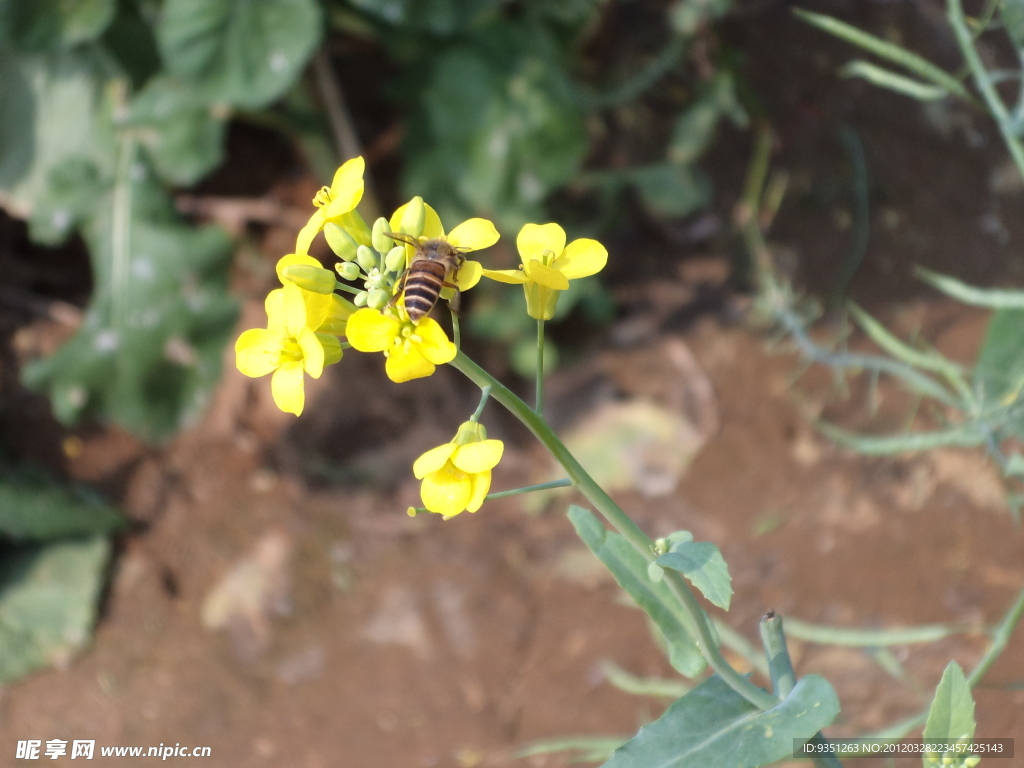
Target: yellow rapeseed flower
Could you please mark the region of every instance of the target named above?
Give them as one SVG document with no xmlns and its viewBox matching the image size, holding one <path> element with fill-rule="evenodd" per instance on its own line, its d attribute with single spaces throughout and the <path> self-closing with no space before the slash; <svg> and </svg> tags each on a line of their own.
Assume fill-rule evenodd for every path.
<svg viewBox="0 0 1024 768">
<path fill-rule="evenodd" d="M 317 206 L 317 210 L 298 234 L 295 250 L 296 254 L 306 254 L 313 239 L 327 223 L 340 221 L 344 215 L 354 210 L 362 197 L 364 189 L 363 175 L 366 164 L 361 156 L 348 161 L 338 168 L 334 176 L 331 186 L 321 188 L 312 202 Z"/>
<path fill-rule="evenodd" d="M 319 379 L 325 366 L 341 360 L 342 352 L 339 340 L 333 334 L 340 327 L 343 333 L 348 310 L 341 298 L 305 291 L 288 282 L 283 288 L 272 291 L 265 302 L 268 319 L 267 329 L 251 329 L 244 332 L 236 342 L 236 367 L 244 374 L 251 377 L 259 377 L 272 373 L 272 394 L 275 402 L 282 411 L 300 415 L 304 406 L 304 373 Z"/>
<path fill-rule="evenodd" d="M 543 225 L 525 224 L 517 238 L 517 248 L 524 263 L 517 270 L 482 270 L 482 275 L 501 282 L 523 284 L 527 303 L 528 315 L 539 320 L 550 320 L 554 316 L 559 292 L 569 289 L 569 281 L 592 275 L 603 269 L 607 261 L 607 250 L 597 241 L 585 238 L 577 239 L 566 245 L 566 234 L 558 224 L 551 223 Z"/>
<path fill-rule="evenodd" d="M 392 381 L 399 383 L 433 374 L 437 365 L 450 362 L 457 355 L 457 348 L 447 337 L 439 324 L 431 318 L 425 317 L 414 323 L 407 319 L 400 319 L 372 308 L 362 308 L 347 319 L 346 336 L 353 349 L 364 352 L 384 352 L 386 359 L 386 373 Z"/>
<path fill-rule="evenodd" d="M 450 517 L 465 511 L 472 513 L 479 509 L 488 493 L 491 482 L 491 471 L 500 461 L 503 451 L 503 442 L 487 438 L 486 428 L 477 422 L 467 421 L 461 425 L 455 438 L 450 442 L 426 452 L 417 459 L 413 466 L 413 471 L 416 478 L 421 480 L 421 499 L 427 510 Z"/>
<path fill-rule="evenodd" d="M 390 219 L 389 225 L 392 232 L 402 232 L 424 240 L 441 238 L 464 253 L 483 249 L 493 245 L 499 238 L 499 234 L 491 221 L 481 218 L 471 218 L 457 225 L 447 236 L 437 212 L 419 197 L 415 197 L 409 202 L 397 209 Z M 479 282 L 482 272 L 482 264 L 473 260 L 465 260 L 461 266 L 456 283 L 460 291 L 467 291 Z M 407 246 L 407 259 L 411 258 L 413 251 L 412 246 Z M 418 225 L 421 218 L 417 215 L 422 208 L 422 229 Z"/>
</svg>

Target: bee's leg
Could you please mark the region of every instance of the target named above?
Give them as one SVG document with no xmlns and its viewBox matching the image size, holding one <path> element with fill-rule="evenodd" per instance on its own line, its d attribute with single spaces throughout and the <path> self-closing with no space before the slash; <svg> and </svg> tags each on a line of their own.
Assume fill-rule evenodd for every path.
<svg viewBox="0 0 1024 768">
<path fill-rule="evenodd" d="M 405 283 L 409 270 L 405 269 L 399 276 L 395 285 L 395 291 L 392 297 L 385 306 L 385 309 L 390 308 L 395 305 L 405 289 Z"/>
</svg>

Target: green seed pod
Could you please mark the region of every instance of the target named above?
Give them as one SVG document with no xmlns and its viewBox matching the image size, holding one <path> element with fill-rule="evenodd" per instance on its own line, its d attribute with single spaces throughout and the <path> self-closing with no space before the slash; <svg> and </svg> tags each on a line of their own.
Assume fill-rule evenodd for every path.
<svg viewBox="0 0 1024 768">
<path fill-rule="evenodd" d="M 367 305 L 368 295 L 367 291 L 361 291 L 355 295 L 353 302 L 357 307 L 364 307 Z"/>
<path fill-rule="evenodd" d="M 368 292 L 367 306 L 380 310 L 390 301 L 392 295 L 388 291 L 378 288 L 372 290 Z"/>
<path fill-rule="evenodd" d="M 372 249 L 366 246 L 360 245 L 357 250 L 356 260 L 365 272 L 369 272 L 378 266 L 377 256 Z"/>
<path fill-rule="evenodd" d="M 347 261 L 336 264 L 335 268 L 339 275 L 344 279 L 350 281 L 356 280 L 360 276 L 361 272 L 358 263 Z"/>
<path fill-rule="evenodd" d="M 282 276 L 299 287 L 308 291 L 321 294 L 333 294 L 336 282 L 334 274 L 329 270 L 317 266 L 299 264 L 285 267 L 282 271 Z"/>
<path fill-rule="evenodd" d="M 393 247 L 394 241 L 386 235 L 391 232 L 390 226 L 386 218 L 379 217 L 374 224 L 372 232 L 372 242 L 373 248 L 382 254 L 386 253 Z"/>
<path fill-rule="evenodd" d="M 422 235 L 425 222 L 425 209 L 422 197 L 416 196 L 410 201 L 405 210 L 401 221 L 397 230 L 417 238 Z"/>
<path fill-rule="evenodd" d="M 355 258 L 358 244 L 354 238 L 342 227 L 332 222 L 328 222 L 324 228 L 325 237 L 333 252 L 340 258 L 346 261 L 350 261 Z"/>
<path fill-rule="evenodd" d="M 406 266 L 406 248 L 402 244 L 391 249 L 385 257 L 385 267 L 387 271 L 398 273 L 402 272 Z"/>
</svg>

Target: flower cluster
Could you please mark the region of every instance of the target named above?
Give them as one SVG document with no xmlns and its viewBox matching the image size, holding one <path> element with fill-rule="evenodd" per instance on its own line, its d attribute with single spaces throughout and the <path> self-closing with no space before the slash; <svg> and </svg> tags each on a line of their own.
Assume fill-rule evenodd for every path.
<svg viewBox="0 0 1024 768">
<path fill-rule="evenodd" d="M 389 219 L 380 217 L 370 227 L 356 209 L 364 192 L 364 160 L 356 157 L 339 167 L 330 187 L 323 187 L 312 200 L 316 210 L 298 234 L 294 251 L 278 260 L 276 271 L 281 285 L 266 297 L 267 328 L 246 330 L 236 341 L 236 366 L 244 374 L 253 378 L 272 374 L 271 389 L 275 403 L 285 412 L 301 415 L 305 402 L 305 374 L 319 379 L 325 366 L 341 361 L 344 349 L 384 353 L 386 375 L 396 383 L 432 375 L 437 366 L 453 361 L 459 351 L 437 321 L 425 314 L 423 297 L 411 318 L 403 302 L 407 276 L 422 274 L 424 254 L 442 244 L 447 254 L 458 253 L 457 265 L 448 264 L 442 281 L 435 265 L 429 268 L 440 299 L 473 288 L 483 276 L 497 281 L 524 285 L 528 315 L 540 321 L 552 319 L 560 292 L 569 289 L 569 281 L 597 273 L 606 264 L 607 251 L 595 240 L 577 239 L 567 245 L 565 231 L 556 224 L 526 224 L 518 235 L 517 244 L 522 263 L 516 270 L 489 270 L 463 255 L 495 244 L 500 236 L 491 221 L 472 217 L 446 233 L 437 212 L 417 196 L 397 209 Z M 503 444 L 489 439 L 476 417 L 462 425 L 453 441 L 427 452 L 414 464 L 414 475 L 422 481 L 421 495 L 427 510 L 449 517 L 479 509 L 490 488 L 491 471 L 501 458 Z M 308 253 L 320 232 L 339 261 L 331 271 Z M 350 293 L 352 301 L 342 298 L 337 291 Z"/>
</svg>

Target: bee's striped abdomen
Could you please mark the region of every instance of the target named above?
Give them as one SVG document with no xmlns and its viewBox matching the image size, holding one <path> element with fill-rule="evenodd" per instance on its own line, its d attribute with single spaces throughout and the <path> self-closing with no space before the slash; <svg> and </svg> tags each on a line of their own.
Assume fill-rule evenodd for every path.
<svg viewBox="0 0 1024 768">
<path fill-rule="evenodd" d="M 428 313 L 437 301 L 447 273 L 447 265 L 441 262 L 424 259 L 413 262 L 406 277 L 404 285 L 404 305 L 410 319 L 415 322 Z"/>
</svg>

